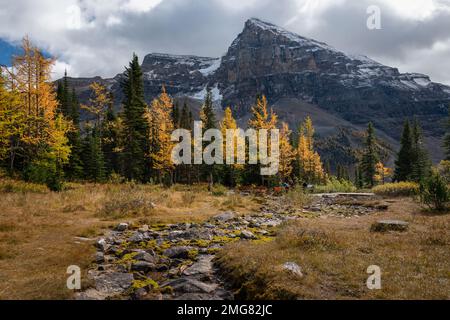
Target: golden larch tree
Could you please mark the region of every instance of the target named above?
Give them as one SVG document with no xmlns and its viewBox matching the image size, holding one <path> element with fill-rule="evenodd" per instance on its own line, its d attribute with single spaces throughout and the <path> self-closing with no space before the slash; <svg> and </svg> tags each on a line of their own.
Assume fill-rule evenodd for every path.
<svg viewBox="0 0 450 320">
<path fill-rule="evenodd" d="M 297 158 L 300 170 L 299 175 L 300 179 L 305 182 L 309 182 L 314 183 L 322 181 L 325 177 L 325 173 L 323 167 L 320 156 L 314 149 L 314 129 L 312 121 L 309 115 L 300 126 L 299 131 L 297 153 Z"/>
<path fill-rule="evenodd" d="M 280 138 L 279 143 L 280 141 L 279 154 L 279 174 L 281 181 L 286 181 L 290 176 L 292 172 L 293 168 L 293 162 L 295 159 L 296 153 L 290 142 L 291 131 L 287 123 L 283 122 L 281 127 L 280 134 Z"/>
<path fill-rule="evenodd" d="M 170 173 L 171 174 L 174 168 L 174 164 L 171 157 L 172 151 L 174 144 L 171 140 L 171 135 L 174 128 L 173 120 L 171 115 L 173 108 L 173 101 L 167 93 L 163 85 L 162 92 L 158 97 L 152 101 L 151 107 L 147 115 L 151 132 L 151 143 L 150 155 L 152 168 L 159 173 L 160 180 L 164 174 Z"/>
</svg>

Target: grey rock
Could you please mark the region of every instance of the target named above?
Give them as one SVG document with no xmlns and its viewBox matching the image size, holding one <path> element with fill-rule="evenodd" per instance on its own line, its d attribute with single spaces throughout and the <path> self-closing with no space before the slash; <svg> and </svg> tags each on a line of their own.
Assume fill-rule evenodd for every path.
<svg viewBox="0 0 450 320">
<path fill-rule="evenodd" d="M 132 274 L 127 273 L 111 272 L 102 273 L 94 276 L 95 286 L 97 290 L 109 294 L 116 294 L 121 293 L 128 289 L 132 284 L 134 279 Z"/>
<path fill-rule="evenodd" d="M 132 236 L 128 238 L 128 240 L 129 242 L 138 243 L 146 240 L 145 239 L 145 238 L 143 234 L 137 231 L 132 235 Z"/>
<path fill-rule="evenodd" d="M 139 261 L 132 263 L 131 268 L 132 271 L 144 272 L 145 273 L 151 271 L 156 270 L 156 265 L 153 263 L 148 262 L 144 261 Z"/>
<path fill-rule="evenodd" d="M 218 285 L 213 283 L 208 283 L 202 282 L 192 278 L 179 278 L 174 280 L 168 281 L 161 285 L 161 287 L 171 286 L 175 292 L 182 293 L 211 293 L 217 289 Z"/>
<path fill-rule="evenodd" d="M 294 262 L 287 262 L 283 264 L 282 268 L 287 271 L 299 277 L 303 277 L 303 275 L 302 270 L 300 266 Z"/>
<path fill-rule="evenodd" d="M 96 263 L 99 264 L 104 262 L 105 261 L 105 257 L 103 252 L 96 252 L 95 259 Z"/>
<path fill-rule="evenodd" d="M 122 232 L 127 230 L 129 228 L 129 224 L 127 223 L 119 223 L 116 228 L 116 231 Z"/>
<path fill-rule="evenodd" d="M 102 238 L 101 238 L 96 242 L 95 246 L 100 250 L 103 252 L 106 252 L 108 249 L 110 245 L 107 243 L 106 239 Z"/>
<path fill-rule="evenodd" d="M 247 230 L 243 230 L 242 232 L 241 230 L 240 236 L 241 238 L 246 239 L 256 239 L 257 237 L 251 232 Z"/>
<path fill-rule="evenodd" d="M 140 252 L 133 257 L 135 260 L 148 262 L 154 264 L 155 264 L 158 262 L 158 258 L 156 256 L 144 251 L 143 251 L 141 252 Z"/>
<path fill-rule="evenodd" d="M 235 218 L 235 214 L 232 212 L 225 212 L 223 213 L 222 213 L 213 217 L 214 220 L 222 222 L 226 222 Z"/>
<path fill-rule="evenodd" d="M 197 276 L 208 277 L 212 274 L 213 266 L 212 259 L 213 261 L 214 256 L 212 255 L 209 255 L 205 256 L 201 256 L 196 263 L 195 263 L 186 269 L 184 270 L 182 274 L 186 276 Z"/>
<path fill-rule="evenodd" d="M 187 259 L 189 256 L 189 251 L 193 248 L 191 247 L 183 246 L 179 246 L 177 247 L 173 247 L 165 250 L 163 253 L 164 256 L 171 258 Z"/>
<path fill-rule="evenodd" d="M 402 232 L 407 230 L 409 225 L 407 222 L 398 220 L 381 220 L 372 224 L 371 229 L 372 232 L 380 232 L 393 231 L 397 231 Z"/>
</svg>

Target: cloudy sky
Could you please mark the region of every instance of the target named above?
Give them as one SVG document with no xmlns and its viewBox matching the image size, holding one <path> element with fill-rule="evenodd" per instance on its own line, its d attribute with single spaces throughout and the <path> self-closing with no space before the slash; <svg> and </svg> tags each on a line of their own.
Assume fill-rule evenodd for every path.
<svg viewBox="0 0 450 320">
<path fill-rule="evenodd" d="M 418 72 L 430 75 L 433 81 L 450 84 L 450 0 L 57 0 L 0 0 L 0 62 L 7 59 L 14 50 L 10 45 L 16 45 L 26 33 L 40 47 L 58 59 L 54 71 L 54 78 L 59 77 L 66 67 L 71 76 L 95 76 L 111 77 L 123 70 L 134 51 L 141 57 L 148 53 L 155 52 L 209 56 L 221 56 L 240 31 L 248 18 L 255 17 L 277 24 L 301 35 L 323 41 L 345 52 L 364 54 L 387 65 L 398 67 L 403 72 Z M 381 10 L 381 30 L 368 30 L 366 22 L 369 16 L 366 9 L 371 5 L 377 5 Z"/>
</svg>

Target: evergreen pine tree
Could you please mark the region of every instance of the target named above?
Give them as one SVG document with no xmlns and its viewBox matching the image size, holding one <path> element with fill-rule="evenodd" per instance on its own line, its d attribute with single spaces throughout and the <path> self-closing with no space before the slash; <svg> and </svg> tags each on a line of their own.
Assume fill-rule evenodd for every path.
<svg viewBox="0 0 450 320">
<path fill-rule="evenodd" d="M 124 78 L 121 85 L 124 93 L 123 105 L 124 127 L 124 140 L 126 141 L 123 152 L 125 177 L 130 180 L 135 179 L 141 181 L 148 180 L 150 164 L 146 157 L 149 150 L 149 130 L 146 115 L 147 106 L 144 98 L 143 75 L 138 58 L 134 53 L 132 60 L 124 73 Z"/>
<path fill-rule="evenodd" d="M 210 88 L 208 87 L 204 102 L 201 109 L 200 117 L 203 123 L 203 134 L 208 130 L 217 128 L 217 123 L 216 116 L 214 112 L 212 97 L 212 93 Z M 217 172 L 215 165 L 210 165 L 204 164 L 202 167 L 202 175 L 206 176 L 209 184 L 209 188 L 211 188 L 214 182 L 214 176 Z M 204 143 L 203 148 L 204 149 L 208 143 Z"/>
<path fill-rule="evenodd" d="M 418 182 L 422 181 L 429 176 L 431 168 L 431 162 L 428 155 L 427 151 L 424 147 L 423 142 L 422 131 L 419 123 L 417 119 L 414 120 L 412 135 L 412 163 L 413 161 L 412 170 L 410 176 L 411 180 Z"/>
<path fill-rule="evenodd" d="M 98 129 L 94 127 L 93 129 L 89 129 L 87 133 L 83 142 L 83 165 L 86 179 L 95 182 L 100 182 L 104 181 L 105 175 L 105 171 L 104 156 L 102 150 L 100 134 Z"/>
<path fill-rule="evenodd" d="M 447 133 L 444 138 L 444 146 L 446 158 L 444 159 L 450 161 L 450 104 L 448 109 L 449 111 L 449 116 L 447 122 L 446 129 Z"/>
<path fill-rule="evenodd" d="M 117 151 L 120 146 L 120 120 L 114 111 L 113 106 L 113 98 L 111 92 L 110 103 L 106 112 L 105 118 L 102 124 L 102 148 L 104 156 L 105 167 L 105 171 L 108 176 L 113 173 L 120 173 L 120 156 Z"/>
<path fill-rule="evenodd" d="M 413 146 L 412 135 L 409 121 L 405 119 L 402 136 L 400 141 L 401 145 L 400 149 L 397 155 L 397 159 L 395 162 L 395 166 L 394 181 L 405 181 L 410 180 L 413 169 Z"/>
<path fill-rule="evenodd" d="M 376 145 L 376 139 L 375 135 L 374 128 L 371 121 L 368 126 L 364 152 L 362 157 L 361 166 L 362 176 L 364 181 L 368 186 L 373 187 L 375 184 L 374 176 L 376 172 L 376 165 L 379 161 L 379 158 Z"/>
<path fill-rule="evenodd" d="M 64 171 L 68 179 L 81 179 L 83 176 L 82 148 L 81 133 L 80 135 L 79 110 L 80 106 L 75 92 L 73 88 L 70 97 L 70 116 L 69 118 L 72 122 L 72 130 L 69 131 L 67 135 L 69 143 L 71 147 L 71 152 L 68 163 L 64 166 Z"/>
</svg>

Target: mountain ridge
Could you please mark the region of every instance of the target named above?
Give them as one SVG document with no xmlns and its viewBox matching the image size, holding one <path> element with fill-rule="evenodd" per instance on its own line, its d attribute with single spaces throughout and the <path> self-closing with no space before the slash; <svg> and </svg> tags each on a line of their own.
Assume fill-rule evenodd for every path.
<svg viewBox="0 0 450 320">
<path fill-rule="evenodd" d="M 294 128 L 300 120 L 293 115 L 307 112 L 307 105 L 322 109 L 321 118 L 325 114 L 342 120 L 342 125 L 353 130 L 362 130 L 371 120 L 391 144 L 397 142 L 401 132 L 401 126 L 405 118 L 415 116 L 422 123 L 427 141 L 433 143 L 430 149 L 435 161 L 443 155 L 438 145 L 444 129 L 438 125 L 447 113 L 447 106 L 450 102 L 450 86 L 432 82 L 427 75 L 416 73 L 400 73 L 397 68 L 386 66 L 363 55 L 348 54 L 319 41 L 303 37 L 278 26 L 253 17 L 246 22 L 243 30 L 235 39 L 222 57 L 203 57 L 192 55 L 175 55 L 164 53 L 152 53 L 145 56 L 142 63 L 145 97 L 148 103 L 160 93 L 162 85 L 178 100 L 188 99 L 191 103 L 199 105 L 209 87 L 213 89 L 214 99 L 218 107 L 231 106 L 243 126 L 257 94 L 265 94 L 271 106 L 288 114 L 284 119 Z M 118 109 L 122 98 L 119 73 L 115 78 L 101 80 L 113 91 Z M 89 78 L 71 79 L 83 101 L 89 98 Z M 330 127 L 318 132 L 319 137 L 324 133 L 330 134 Z M 279 103 L 286 100 L 294 101 L 290 104 Z M 335 134 L 340 131 L 336 123 Z"/>
</svg>

